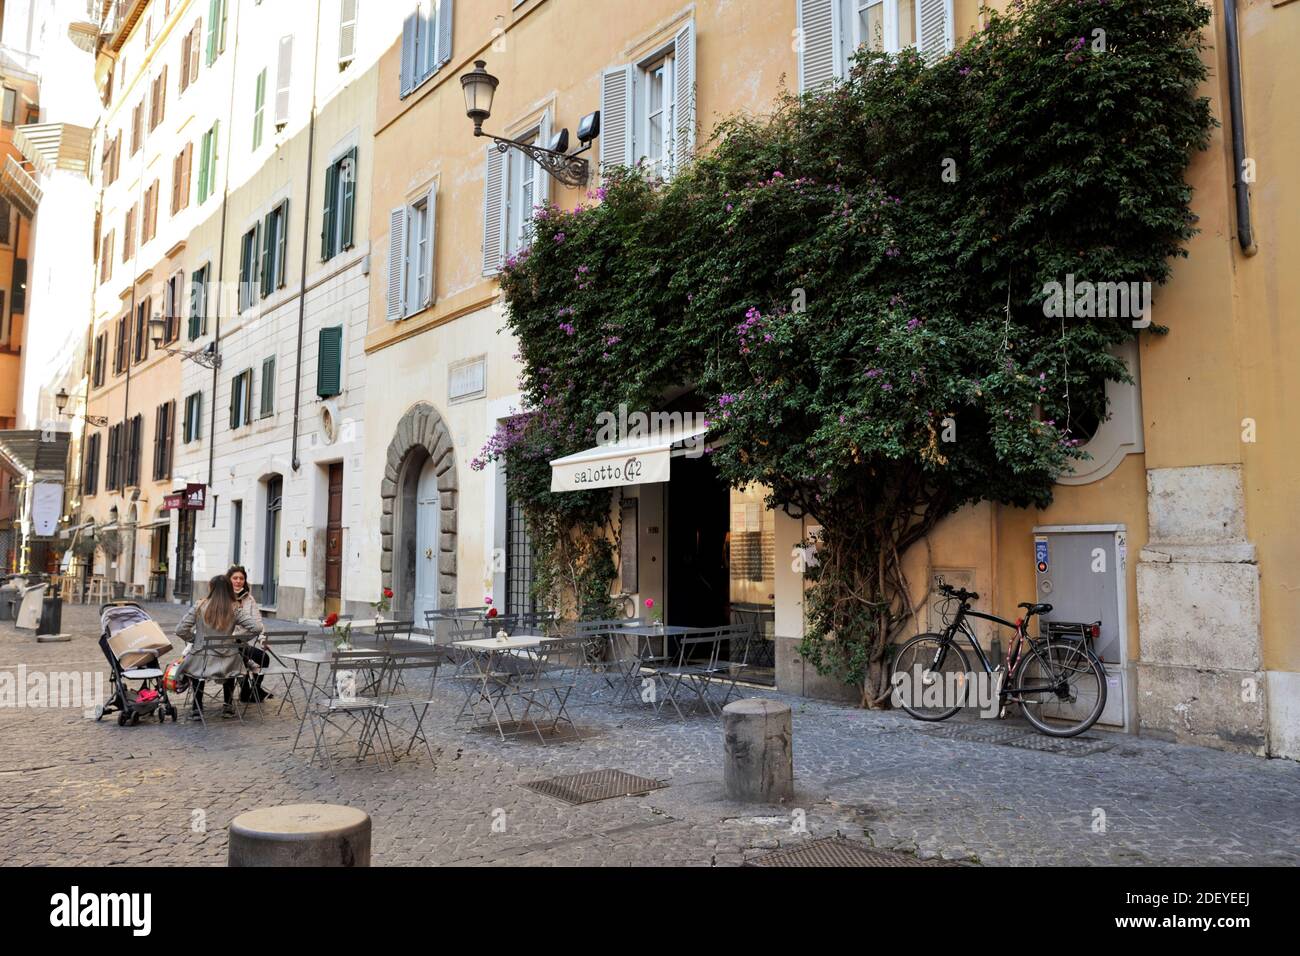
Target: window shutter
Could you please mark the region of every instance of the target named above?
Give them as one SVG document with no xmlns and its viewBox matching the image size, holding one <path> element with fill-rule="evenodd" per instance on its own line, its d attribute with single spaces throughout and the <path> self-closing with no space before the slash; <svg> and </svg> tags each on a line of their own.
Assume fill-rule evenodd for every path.
<svg viewBox="0 0 1300 956">
<path fill-rule="evenodd" d="M 454 4 L 453 0 L 437 0 L 438 4 L 436 52 L 433 68 L 437 69 L 451 60 L 452 52 L 453 14 Z"/>
<path fill-rule="evenodd" d="M 339 164 L 334 162 L 327 168 L 324 195 L 324 202 L 321 237 L 321 260 L 325 261 L 331 258 L 335 251 L 333 247 L 333 239 L 335 232 L 335 199 L 338 190 Z"/>
<path fill-rule="evenodd" d="M 221 0 L 209 0 L 209 20 L 206 41 L 206 62 L 210 67 L 214 61 L 217 53 L 217 38 L 219 26 Z"/>
<path fill-rule="evenodd" d="M 238 427 L 237 414 L 237 408 L 238 404 L 237 397 L 239 394 L 242 383 L 242 372 L 231 380 L 231 391 L 229 403 L 229 427 L 232 431 Z"/>
<path fill-rule="evenodd" d="M 156 481 L 161 477 L 163 420 L 165 405 L 161 405 L 156 408 L 152 465 L 152 476 Z"/>
<path fill-rule="evenodd" d="M 494 274 L 500 270 L 502 261 L 505 229 L 503 220 L 505 211 L 504 194 L 504 155 L 493 145 L 488 145 L 487 150 L 485 185 L 483 260 L 483 274 L 488 275 Z"/>
<path fill-rule="evenodd" d="M 695 42 L 693 20 L 681 28 L 675 36 L 675 82 L 676 128 L 674 132 L 674 169 L 681 169 L 694 152 L 696 120 L 695 99 Z"/>
<path fill-rule="evenodd" d="M 175 399 L 167 402 L 166 409 L 165 452 L 163 478 L 170 478 L 172 471 L 174 450 L 175 414 Z"/>
<path fill-rule="evenodd" d="M 838 0 L 797 0 L 797 20 L 799 35 L 798 77 L 800 93 L 809 92 L 832 80 L 840 74 L 838 51 L 839 19 Z"/>
<path fill-rule="evenodd" d="M 162 123 L 165 117 L 165 111 L 167 84 L 167 76 L 168 68 L 165 63 L 161 69 L 160 75 L 158 79 L 158 91 L 157 116 L 154 125 L 158 125 Z"/>
<path fill-rule="evenodd" d="M 341 394 L 341 374 L 342 326 L 322 327 L 319 332 L 317 381 L 317 396 L 323 398 L 327 398 Z"/>
<path fill-rule="evenodd" d="M 275 276 L 275 264 L 278 260 L 277 212 L 273 209 L 264 219 L 262 230 L 262 250 L 260 275 L 261 283 L 261 294 L 264 298 L 273 292 Z"/>
<path fill-rule="evenodd" d="M 391 321 L 401 319 L 405 313 L 403 297 L 405 282 L 404 268 L 405 264 L 406 214 L 406 206 L 399 206 L 390 212 L 390 226 L 386 320 Z"/>
<path fill-rule="evenodd" d="M 630 166 L 632 161 L 633 71 L 629 64 L 604 71 L 602 75 L 601 100 L 600 161 L 602 166 Z"/>
<path fill-rule="evenodd" d="M 293 45 L 293 35 L 288 35 L 280 39 L 277 69 L 277 82 L 275 108 L 275 122 L 278 129 L 287 124 L 289 117 L 289 100 Z"/>
<path fill-rule="evenodd" d="M 283 288 L 286 282 L 287 242 L 289 220 L 288 213 L 288 200 L 286 199 L 278 206 L 278 228 L 276 238 L 276 265 L 275 284 L 277 288 Z"/>
<path fill-rule="evenodd" d="M 262 373 L 260 415 L 265 418 L 274 412 L 275 378 L 275 367 L 276 361 L 274 356 L 264 359 Z"/>
<path fill-rule="evenodd" d="M 425 269 L 428 280 L 428 290 L 423 306 L 427 308 L 436 300 L 436 295 L 434 267 L 436 260 L 436 190 L 431 187 L 426 199 L 428 230 L 428 237 L 426 243 L 426 256 Z"/>
<path fill-rule="evenodd" d="M 403 24 L 403 32 L 401 54 L 400 79 L 400 95 L 404 97 L 409 94 L 415 85 L 416 61 L 420 16 L 418 10 L 406 18 Z"/>
<path fill-rule="evenodd" d="M 952 0 L 919 0 L 919 15 L 920 29 L 918 47 L 927 63 L 932 63 L 953 49 L 954 41 Z"/>
<path fill-rule="evenodd" d="M 220 25 L 217 38 L 217 53 L 223 52 L 226 46 L 226 28 L 228 0 L 217 0 L 219 7 Z"/>
<path fill-rule="evenodd" d="M 355 56 L 355 37 L 357 14 L 357 0 L 341 0 L 340 7 L 340 26 L 338 60 L 341 68 L 351 62 Z"/>
<path fill-rule="evenodd" d="M 180 201 L 179 208 L 185 208 L 188 204 L 191 177 L 192 155 L 192 143 L 187 143 L 182 153 L 182 184 L 180 188 Z"/>
<path fill-rule="evenodd" d="M 196 19 L 191 35 L 189 51 L 189 62 L 188 66 L 189 76 L 188 82 L 191 86 L 196 82 L 199 70 L 201 41 L 203 36 L 202 27 L 202 16 Z"/>
<path fill-rule="evenodd" d="M 342 178 L 341 207 L 339 214 L 341 218 L 339 234 L 340 238 L 340 251 L 352 248 L 354 243 L 355 194 L 358 169 L 357 164 L 357 147 L 352 147 L 346 155 L 340 168 L 340 174 Z"/>
<path fill-rule="evenodd" d="M 184 34 L 181 41 L 180 68 L 178 81 L 179 85 L 179 92 L 184 92 L 190 82 L 191 66 L 191 48 L 193 37 L 192 32 Z"/>
<path fill-rule="evenodd" d="M 548 204 L 550 196 L 550 184 L 551 176 L 539 167 L 535 170 L 533 190 L 533 206 L 544 206 Z M 549 147 L 552 127 L 551 115 L 549 109 L 543 113 L 538 127 L 537 144 L 544 148 Z M 531 217 L 532 210 L 522 210 L 522 216 Z"/>
</svg>

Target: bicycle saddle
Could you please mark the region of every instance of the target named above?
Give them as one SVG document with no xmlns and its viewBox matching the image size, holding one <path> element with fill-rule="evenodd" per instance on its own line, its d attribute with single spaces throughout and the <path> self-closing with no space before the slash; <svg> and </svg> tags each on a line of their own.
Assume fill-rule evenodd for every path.
<svg viewBox="0 0 1300 956">
<path fill-rule="evenodd" d="M 1049 613 L 1053 610 L 1053 605 L 1046 603 L 1037 603 L 1021 602 L 1018 606 L 1027 610 L 1032 615 L 1039 615 Z"/>
</svg>

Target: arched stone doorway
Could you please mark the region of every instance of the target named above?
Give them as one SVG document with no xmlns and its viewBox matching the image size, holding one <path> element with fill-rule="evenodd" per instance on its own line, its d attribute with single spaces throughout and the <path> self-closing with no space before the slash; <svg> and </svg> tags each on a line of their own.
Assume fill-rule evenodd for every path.
<svg viewBox="0 0 1300 956">
<path fill-rule="evenodd" d="M 412 616 L 417 625 L 424 625 L 423 610 L 435 607 L 455 607 L 456 583 L 457 482 L 454 446 L 440 414 L 428 403 L 419 403 L 407 411 L 397 425 L 389 445 L 381 489 L 382 507 L 381 530 L 381 568 L 383 585 L 394 590 L 392 606 L 397 614 Z"/>
</svg>

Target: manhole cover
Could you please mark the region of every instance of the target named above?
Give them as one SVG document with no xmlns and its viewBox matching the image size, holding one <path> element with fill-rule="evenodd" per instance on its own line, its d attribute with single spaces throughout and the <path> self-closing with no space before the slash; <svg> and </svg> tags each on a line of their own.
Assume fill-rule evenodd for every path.
<svg viewBox="0 0 1300 956">
<path fill-rule="evenodd" d="M 955 723 L 957 724 L 940 724 L 917 728 L 918 732 L 947 739 L 986 743 L 1005 743 L 1027 735 L 1026 731 L 1020 728 L 989 726 L 974 724 Z"/>
<path fill-rule="evenodd" d="M 1114 747 L 1113 743 L 1101 740 L 1088 738 L 1053 738 L 1032 734 L 1017 740 L 1008 741 L 1006 745 L 1027 749 L 1074 757 L 1078 757 L 1106 751 Z"/>
<path fill-rule="evenodd" d="M 656 789 L 666 788 L 668 784 L 658 780 L 641 777 L 618 770 L 598 770 L 562 776 L 523 784 L 527 788 L 544 795 L 554 797 L 574 805 L 578 805 L 617 797 L 643 794 Z"/>
<path fill-rule="evenodd" d="M 911 855 L 871 849 L 859 843 L 840 837 L 830 837 L 815 840 L 796 846 L 779 849 L 749 861 L 749 866 L 790 867 L 923 867 L 952 865 L 941 861 L 925 861 Z"/>
</svg>

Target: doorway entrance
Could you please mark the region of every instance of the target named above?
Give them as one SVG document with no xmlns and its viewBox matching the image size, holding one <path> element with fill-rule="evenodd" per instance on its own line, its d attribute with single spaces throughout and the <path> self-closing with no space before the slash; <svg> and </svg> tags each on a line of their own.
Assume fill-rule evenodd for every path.
<svg viewBox="0 0 1300 956">
<path fill-rule="evenodd" d="M 419 474 L 415 497 L 415 567 L 413 601 L 413 619 L 421 626 L 426 619 L 425 612 L 438 608 L 439 535 L 440 529 L 440 503 L 435 462 L 431 458 L 423 466 Z"/>
<path fill-rule="evenodd" d="M 268 607 L 274 607 L 277 599 L 279 571 L 279 539 L 282 499 L 283 479 L 277 475 L 266 481 L 266 513 L 261 604 Z"/>
<path fill-rule="evenodd" d="M 325 613 L 338 612 L 340 608 L 343 554 L 342 537 L 343 463 L 335 463 L 328 466 L 328 495 L 326 537 L 325 596 Z"/>
<path fill-rule="evenodd" d="M 665 486 L 665 500 L 667 532 L 665 546 L 665 619 L 668 624 L 698 627 L 714 627 L 728 624 L 729 582 L 727 543 L 730 520 L 730 491 L 707 456 L 673 458 L 670 467 L 670 480 Z"/>
<path fill-rule="evenodd" d="M 177 511 L 178 526 L 175 575 L 173 589 L 174 597 L 189 599 L 193 593 L 193 560 L 195 537 L 196 511 L 182 508 Z"/>
</svg>

